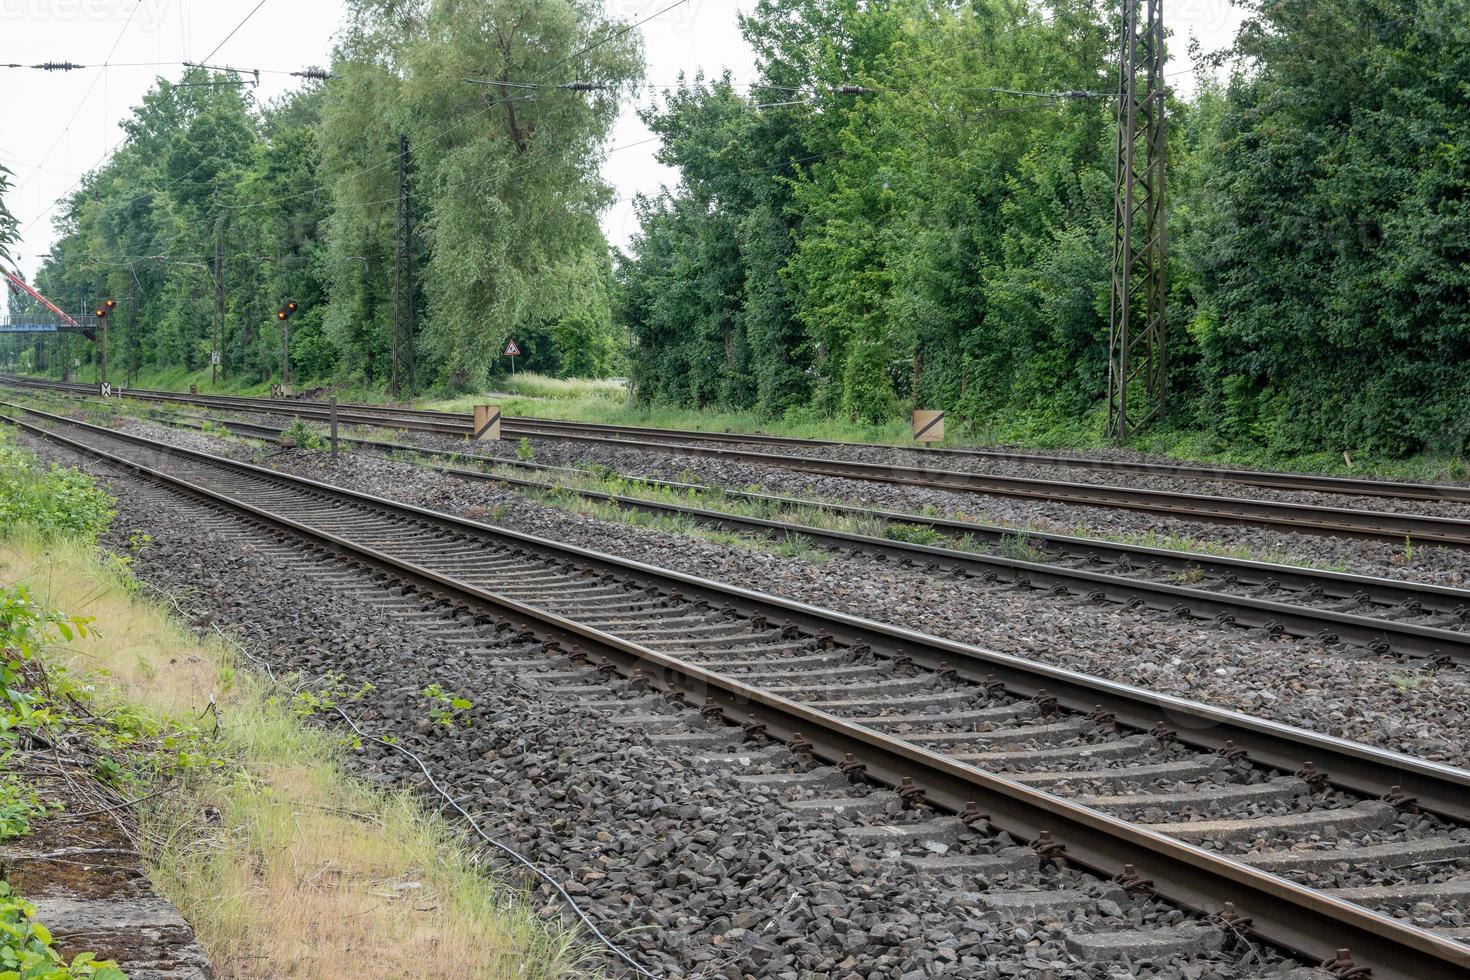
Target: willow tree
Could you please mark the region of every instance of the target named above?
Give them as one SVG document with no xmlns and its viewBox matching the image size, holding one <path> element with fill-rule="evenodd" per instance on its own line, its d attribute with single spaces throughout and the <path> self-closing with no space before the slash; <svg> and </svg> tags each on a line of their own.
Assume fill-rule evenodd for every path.
<svg viewBox="0 0 1470 980">
<path fill-rule="evenodd" d="M 408 136 L 413 159 L 413 194 L 424 256 L 420 268 L 428 309 L 419 347 L 440 379 L 459 386 L 479 384 L 490 371 L 506 337 L 521 331 L 542 331 L 570 314 L 565 280 L 606 248 L 596 221 L 614 195 L 597 174 L 620 101 L 642 76 L 638 36 L 604 15 L 596 0 L 491 0 L 487 2 L 356 0 L 334 70 L 342 84 L 329 103 L 325 135 L 329 160 L 341 167 L 332 226 L 335 275 L 333 300 L 354 299 L 358 326 L 384 320 L 381 275 L 371 275 L 374 259 L 391 261 L 398 133 Z M 381 342 L 382 326 L 356 342 Z M 565 88 L 576 81 L 595 83 L 592 90 Z M 348 307 L 334 313 L 340 329 Z"/>
</svg>

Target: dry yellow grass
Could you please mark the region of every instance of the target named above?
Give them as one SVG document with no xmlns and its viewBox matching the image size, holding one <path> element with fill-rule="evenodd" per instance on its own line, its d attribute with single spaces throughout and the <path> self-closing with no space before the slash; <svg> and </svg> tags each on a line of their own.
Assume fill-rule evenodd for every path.
<svg viewBox="0 0 1470 980">
<path fill-rule="evenodd" d="M 234 670 L 232 653 L 221 640 L 198 641 L 160 606 L 135 595 L 130 577 L 83 546 L 0 543 L 0 572 L 7 583 L 27 582 L 40 599 L 71 614 L 95 617 L 95 633 L 52 654 L 95 689 L 101 704 L 131 705 L 178 729 L 201 725 L 199 714 L 215 697 L 223 724 L 209 752 L 232 763 L 220 769 L 203 768 L 151 803 L 141 815 L 143 836 L 165 843 L 148 856 L 154 881 L 194 925 L 221 978 L 342 977 L 520 978 L 586 976 L 570 935 L 540 921 L 518 895 L 486 877 L 457 843 L 455 832 L 404 794 L 380 792 L 343 774 L 334 740 L 276 703 L 253 675 Z"/>
</svg>

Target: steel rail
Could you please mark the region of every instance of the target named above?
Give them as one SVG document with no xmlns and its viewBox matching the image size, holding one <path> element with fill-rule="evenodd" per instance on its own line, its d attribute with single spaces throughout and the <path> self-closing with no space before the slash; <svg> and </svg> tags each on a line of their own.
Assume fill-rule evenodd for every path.
<svg viewBox="0 0 1470 980">
<path fill-rule="evenodd" d="M 1243 628 L 1261 628 L 1300 637 L 1360 644 L 1378 653 L 1430 659 L 1443 663 L 1470 667 L 1470 632 L 1422 625 L 1142 579 L 1117 570 L 1093 570 L 964 551 L 709 509 L 448 466 L 435 466 L 436 471 L 461 480 L 500 483 L 538 491 L 569 492 L 585 499 L 654 514 L 678 516 L 730 530 L 804 537 L 830 550 L 860 553 L 920 565 L 937 572 L 979 576 L 991 581 L 1004 580 L 1028 587 L 1049 589 L 1061 595 L 1080 595 L 1234 624 Z M 1448 602 L 1452 611 L 1470 610 L 1470 591 L 1431 586 L 1421 595 L 1411 584 L 1333 573 L 1348 578 L 1360 592 L 1362 582 L 1382 583 L 1417 602 L 1430 595 Z M 341 436 L 341 442 L 395 452 L 408 451 L 437 457 L 466 458 L 492 464 L 536 465 L 395 443 Z M 226 419 L 209 419 L 213 423 L 278 437 L 284 428 Z M 861 516 L 881 516 L 923 522 L 927 518 L 860 511 Z M 586 475 L 572 468 L 548 467 L 556 471 Z M 1319 589 L 1311 575 L 1292 569 Z M 1267 575 L 1286 566 L 1265 565 Z"/>
<path fill-rule="evenodd" d="M 922 447 L 734 432 L 651 427 L 522 416 L 506 418 L 505 425 L 521 430 L 538 429 L 598 433 L 609 436 L 678 442 L 698 441 L 784 447 L 900 451 L 920 454 L 925 458 L 970 459 L 1182 479 L 1227 482 L 1263 488 L 1428 501 L 1470 502 L 1470 485 L 1447 483 L 1426 483 L 1177 463 L 1154 463 L 988 449 Z M 463 425 L 468 417 L 461 413 L 361 403 L 342 403 L 340 410 Z M 221 399 L 289 407 L 322 403 L 295 399 L 259 398 L 248 396 L 179 396 Z M 150 389 L 131 389 L 153 395 L 178 394 Z M 7 377 L 6 381 L 29 382 L 38 380 Z"/>
<path fill-rule="evenodd" d="M 1079 483 L 854 461 L 795 456 L 676 443 L 658 443 L 539 429 L 519 423 L 504 423 L 501 430 L 506 434 L 544 437 L 667 454 L 701 456 L 772 466 L 792 471 L 901 485 L 1122 509 L 1211 522 L 1259 524 L 1290 531 L 1470 548 L 1470 520 L 1233 497 L 1153 490 L 1114 485 Z M 329 410 L 319 404 L 292 402 L 289 410 L 274 410 L 261 400 L 144 392 L 130 388 L 123 396 L 151 400 L 233 407 L 272 414 L 292 414 L 319 420 L 327 418 Z M 338 420 L 347 424 L 364 423 L 454 435 L 469 434 L 470 424 L 394 418 L 339 409 Z"/>
<path fill-rule="evenodd" d="M 772 737 L 789 742 L 800 733 L 819 757 L 834 763 L 850 753 L 864 761 L 868 777 L 892 787 L 911 777 L 930 802 L 956 813 L 975 801 L 987 809 L 991 826 L 1021 841 L 1035 841 L 1046 832 L 1065 847 L 1065 860 L 1099 875 L 1114 876 L 1128 864 L 1152 880 L 1159 897 L 1204 914 L 1219 915 L 1230 903 L 1261 940 L 1322 960 L 1344 945 L 1380 980 L 1431 980 L 1463 976 L 1470 967 L 1470 947 L 1097 811 L 1024 785 L 858 724 L 446 575 L 127 458 L 18 419 L 3 417 L 4 421 L 277 528 L 446 593 L 488 607 L 538 633 L 589 648 L 624 671 L 640 670 L 656 687 L 712 701 L 728 722 L 754 720 Z M 593 564 L 617 563 L 716 589 L 728 588 L 709 582 L 355 492 L 53 416 L 59 422 L 158 451 L 362 501 L 406 515 L 562 553 L 578 553 Z M 842 616 L 848 624 L 878 625 Z M 777 599 L 780 605 L 816 610 Z"/>
<path fill-rule="evenodd" d="M 982 683 L 996 679 L 1017 696 L 1031 699 L 1042 689 L 1068 711 L 1086 714 L 1098 708 L 1112 715 L 1119 725 L 1143 732 L 1156 731 L 1162 722 L 1184 744 L 1206 751 L 1219 751 L 1227 741 L 1249 753 L 1251 760 L 1268 767 L 1292 773 L 1311 760 L 1327 772 L 1329 783 L 1360 796 L 1381 797 L 1396 789 L 1416 798 L 1422 808 L 1460 823 L 1470 823 L 1470 771 L 1092 676 L 1032 660 L 640 562 L 207 453 L 30 409 L 26 410 L 44 419 L 158 452 L 360 504 L 402 517 L 498 540 L 511 548 L 535 551 L 600 572 L 654 582 L 669 593 L 734 609 L 746 616 L 894 656 L 904 656 L 931 670 L 952 669 L 965 679 Z M 29 425 L 30 430 L 55 436 L 50 430 Z"/>
<path fill-rule="evenodd" d="M 1114 565 L 1126 569 L 1152 566 L 1173 569 L 1191 576 L 1215 576 L 1271 590 L 1279 588 L 1320 594 L 1337 599 L 1367 599 L 1386 606 L 1415 603 L 1430 611 L 1459 616 L 1470 610 L 1470 590 L 1382 577 L 1119 542 L 808 499 L 744 491 L 617 473 L 624 480 L 680 493 L 717 493 L 722 497 L 766 506 L 797 509 L 817 509 L 856 519 L 870 518 L 929 529 L 956 539 L 970 537 L 1000 544 L 1019 538 L 1054 558 L 1069 556 L 1095 567 Z M 577 468 L 388 441 L 342 436 L 340 441 L 390 451 L 404 451 L 426 456 L 549 473 L 587 476 L 587 472 Z M 205 418 L 210 422 L 277 438 L 285 427 L 221 418 Z M 476 479 L 501 479 L 487 474 L 444 467 L 438 469 Z"/>
</svg>

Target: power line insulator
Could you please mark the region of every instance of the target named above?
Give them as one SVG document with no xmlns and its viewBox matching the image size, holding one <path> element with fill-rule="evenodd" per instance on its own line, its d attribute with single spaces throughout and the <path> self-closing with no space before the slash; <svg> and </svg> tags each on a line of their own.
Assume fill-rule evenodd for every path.
<svg viewBox="0 0 1470 980">
<path fill-rule="evenodd" d="M 30 66 L 33 68 L 50 72 L 53 71 L 65 71 L 82 69 L 87 66 L 66 61 L 67 62 L 46 62 Z"/>
<path fill-rule="evenodd" d="M 608 85 L 604 83 L 599 83 L 581 80 L 556 86 L 559 88 L 570 91 L 599 91 L 608 89 Z"/>
<path fill-rule="evenodd" d="M 877 90 L 859 85 L 842 85 L 835 89 L 836 94 L 849 95 L 856 95 L 877 94 Z"/>
<path fill-rule="evenodd" d="M 321 68 L 309 68 L 304 70 L 290 73 L 292 76 L 312 80 L 324 81 L 336 77 L 331 73 Z"/>
</svg>

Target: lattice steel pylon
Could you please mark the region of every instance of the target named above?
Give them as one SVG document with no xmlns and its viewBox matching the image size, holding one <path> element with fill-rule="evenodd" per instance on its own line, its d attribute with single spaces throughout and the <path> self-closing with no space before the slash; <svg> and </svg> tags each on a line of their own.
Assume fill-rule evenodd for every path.
<svg viewBox="0 0 1470 980">
<path fill-rule="evenodd" d="M 1163 414 L 1166 404 L 1165 216 L 1164 47 L 1161 0 L 1122 0 L 1123 16 L 1120 44 L 1115 171 L 1115 196 L 1109 364 L 1108 433 L 1119 441 Z"/>
</svg>

